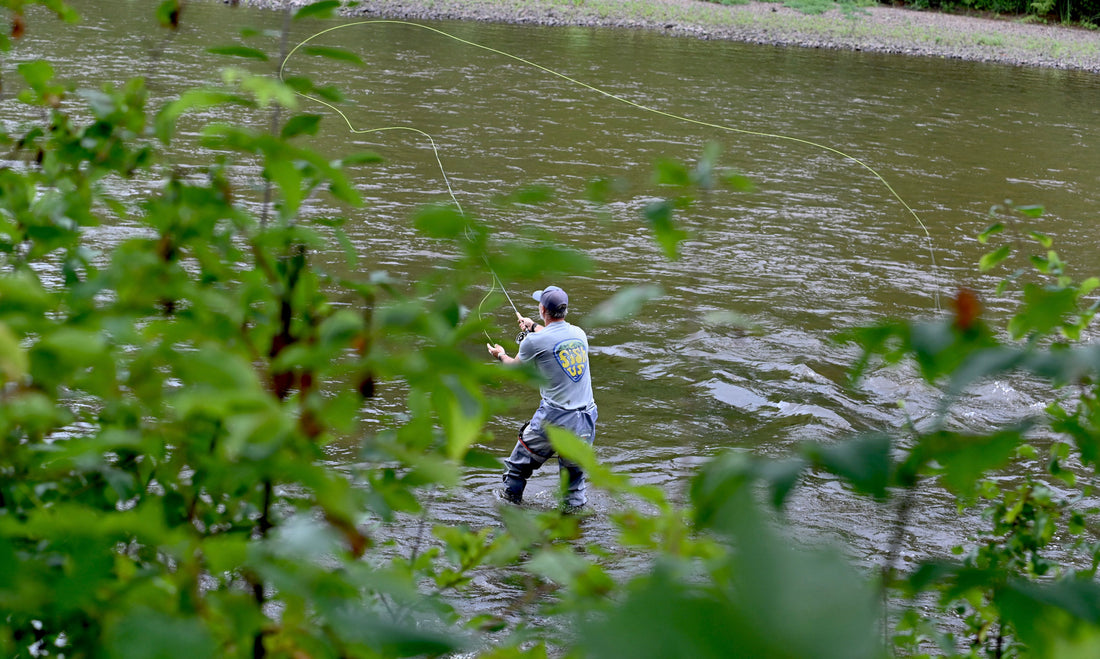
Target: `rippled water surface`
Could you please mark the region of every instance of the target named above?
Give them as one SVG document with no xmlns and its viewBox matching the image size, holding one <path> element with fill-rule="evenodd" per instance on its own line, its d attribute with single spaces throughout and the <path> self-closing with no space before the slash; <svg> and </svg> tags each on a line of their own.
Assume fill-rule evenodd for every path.
<svg viewBox="0 0 1100 659">
<path fill-rule="evenodd" d="M 841 330 L 886 317 L 932 317 L 961 283 L 989 291 L 994 279 L 976 276 L 977 232 L 986 226 L 989 207 L 1006 199 L 1048 208 L 1042 225 L 1077 274 L 1100 272 L 1095 225 L 1100 218 L 1100 78 L 1087 74 L 870 54 L 772 48 L 611 30 L 433 23 L 433 28 L 522 57 L 637 104 L 742 132 L 708 127 L 645 111 L 510 58 L 402 24 L 368 24 L 334 30 L 311 43 L 354 50 L 368 63 L 363 69 L 325 59 L 296 57 L 287 68 L 344 90 L 348 123 L 357 128 L 407 125 L 432 134 L 460 204 L 506 236 L 529 224 L 543 227 L 593 259 L 596 269 L 555 282 L 570 291 L 573 321 L 583 326 L 587 311 L 625 285 L 658 283 L 666 293 L 630 322 L 591 331 L 593 379 L 600 408 L 597 448 L 601 460 L 643 482 L 662 486 L 679 498 L 689 478 L 708 458 L 727 448 L 780 457 L 801 441 L 839 439 L 854 431 L 901 427 L 900 399 L 919 423 L 937 400 L 907 369 L 877 370 L 855 391 L 844 380 L 854 351 L 831 340 Z M 218 80 L 217 67 L 230 63 L 273 72 L 277 65 L 234 62 L 208 54 L 204 48 L 239 41 L 243 26 L 278 31 L 282 15 L 189 2 L 180 31 L 170 34 L 152 27 L 153 2 L 122 0 L 110 3 L 77 2 L 86 18 L 79 26 L 61 26 L 42 16 L 4 64 L 5 81 L 21 58 L 49 56 L 60 76 L 89 86 L 142 73 L 161 102 L 189 86 Z M 333 157 L 368 148 L 384 155 L 385 164 L 363 170 L 357 183 L 368 202 L 349 229 L 366 266 L 412 279 L 449 258 L 414 233 L 408 216 L 419 205 L 448 198 L 428 141 L 410 132 L 355 134 L 334 115 L 313 145 Z M 659 190 L 651 184 L 652 163 L 662 156 L 694 161 L 711 140 L 723 146 L 722 161 L 755 181 L 755 191 L 710 193 L 679 218 L 691 233 L 678 261 L 667 261 L 647 234 L 638 212 Z M 845 537 L 870 562 L 885 549 L 884 512 L 845 494 L 835 480 L 813 478 L 791 503 L 792 515 L 809 529 Z M 962 403 L 958 422 L 980 427 L 1017 417 L 1044 404 L 1043 389 L 1025 380 L 983 384 Z M 438 522 L 483 525 L 498 473 L 474 470 L 458 489 L 438 495 L 430 511 Z M 922 504 L 921 527 L 905 551 L 911 556 L 944 553 L 969 531 L 949 500 L 930 496 Z M 598 176 L 629 181 L 633 193 L 599 213 L 584 201 L 587 182 Z M 553 202 L 534 208 L 500 208 L 492 199 L 529 183 L 547 183 L 558 191 Z M 536 396 L 516 390 L 527 402 L 495 421 L 493 450 L 503 457 Z M 536 477 L 529 489 L 532 506 L 552 506 L 557 479 L 553 466 Z M 757 327 L 749 332 L 704 320 L 714 311 L 735 311 Z M 592 541 L 614 544 L 603 514 L 586 521 Z M 293 24 L 290 44 L 296 43 L 335 23 Z M 375 412 L 397 411 L 401 399 L 384 385 Z M 496 310 L 502 340 L 513 333 L 509 308 Z M 278 41 L 270 33 L 247 42 L 277 53 Z M 508 588 L 486 584 L 488 602 L 509 597 Z M 96 234 L 107 245 L 128 230 L 115 226 Z M 354 446 L 333 451 L 335 465 L 353 461 Z M 191 135 L 216 116 L 202 116 L 183 124 Z M 616 505 L 596 492 L 592 506 L 600 514 Z M 3 121 L 18 122 L 17 106 L 4 102 Z M 262 127 L 266 113 L 236 117 Z M 923 228 L 885 183 L 919 215 Z M 995 315 L 1008 306 L 987 298 Z M 256 172 L 243 169 L 242 180 L 253 184 Z M 512 298 L 530 299 L 518 285 Z"/>
</svg>

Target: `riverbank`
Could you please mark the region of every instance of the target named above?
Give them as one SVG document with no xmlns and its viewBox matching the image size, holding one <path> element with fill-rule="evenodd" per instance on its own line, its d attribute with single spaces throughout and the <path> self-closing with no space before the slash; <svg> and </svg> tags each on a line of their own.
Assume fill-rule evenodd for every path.
<svg viewBox="0 0 1100 659">
<path fill-rule="evenodd" d="M 353 10 L 356 16 L 413 20 L 447 19 L 546 25 L 572 25 L 656 30 L 673 35 L 709 39 L 724 39 L 764 45 L 836 49 L 945 58 L 1013 65 L 1087 71 L 1100 74 L 1100 32 L 1081 28 L 1030 23 L 1012 19 L 985 18 L 881 6 L 866 7 L 845 13 L 838 9 L 817 15 L 805 14 L 773 2 L 749 2 L 739 5 L 721 5 L 700 0 L 366 0 Z M 242 3 L 272 8 L 308 4 L 309 0 L 246 0 Z"/>
</svg>

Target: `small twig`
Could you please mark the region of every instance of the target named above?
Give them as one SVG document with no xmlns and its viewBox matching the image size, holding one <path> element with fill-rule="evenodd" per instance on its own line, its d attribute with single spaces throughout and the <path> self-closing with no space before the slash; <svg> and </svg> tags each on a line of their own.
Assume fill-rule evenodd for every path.
<svg viewBox="0 0 1100 659">
<path fill-rule="evenodd" d="M 904 537 L 916 495 L 917 478 L 914 474 L 914 482 L 906 485 L 903 493 L 898 503 L 893 529 L 882 569 L 880 589 L 883 611 L 883 628 L 884 648 L 890 648 L 890 641 L 889 602 L 888 596 L 889 586 L 895 572 L 895 564 L 901 553 Z M 909 414 L 905 412 L 906 426 L 913 437 L 915 444 L 920 442 L 920 434 Z"/>
<path fill-rule="evenodd" d="M 410 565 L 415 562 L 419 556 L 424 540 L 428 523 L 430 508 L 435 500 L 437 490 L 433 489 L 430 493 L 428 500 L 420 517 L 417 530 L 416 539 L 409 558 Z M 399 623 L 404 620 L 411 611 L 411 605 L 404 605 L 400 611 L 395 613 L 387 604 L 387 609 L 395 621 Z"/>
<path fill-rule="evenodd" d="M 288 51 L 288 43 L 291 18 L 291 10 L 289 6 L 284 11 L 284 19 L 280 41 L 280 62 L 286 59 Z M 261 227 L 266 227 L 269 217 L 273 191 L 272 181 L 269 179 L 265 182 L 263 202 L 261 213 Z M 271 135 L 277 134 L 280 126 L 282 106 L 276 102 L 272 115 L 269 130 Z"/>
<path fill-rule="evenodd" d="M 434 503 L 437 490 L 432 489 L 430 493 L 428 500 L 420 517 L 418 524 L 416 539 L 410 558 L 410 562 L 415 562 L 420 552 L 423 542 L 431 505 Z"/>
<path fill-rule="evenodd" d="M 272 503 L 273 489 L 271 480 L 267 478 L 264 482 L 263 502 L 261 516 L 258 522 L 258 527 L 261 538 L 266 538 L 273 525 L 270 520 L 270 512 Z M 253 659 L 261 659 L 267 654 L 263 644 L 263 639 L 266 633 L 264 629 L 259 629 L 255 635 L 253 645 Z M 265 603 L 265 592 L 262 579 L 251 579 L 253 595 L 258 607 L 262 608 Z"/>
<path fill-rule="evenodd" d="M 902 545 L 915 498 L 915 488 L 907 488 L 899 502 L 895 519 L 893 531 L 882 570 L 880 586 L 883 610 L 883 629 L 884 641 L 888 648 L 890 643 L 889 602 L 888 598 L 889 586 L 895 572 L 895 563 L 901 552 Z"/>
</svg>

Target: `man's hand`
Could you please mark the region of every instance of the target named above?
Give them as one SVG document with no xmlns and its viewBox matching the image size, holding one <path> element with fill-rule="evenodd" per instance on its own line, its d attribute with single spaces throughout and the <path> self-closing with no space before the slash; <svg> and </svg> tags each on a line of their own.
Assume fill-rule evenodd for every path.
<svg viewBox="0 0 1100 659">
<path fill-rule="evenodd" d="M 516 313 L 519 326 L 520 329 L 526 331 L 530 332 L 537 331 L 537 325 L 534 321 L 529 318 L 523 317 L 518 312 Z"/>
<path fill-rule="evenodd" d="M 497 344 L 493 345 L 487 344 L 486 343 L 489 354 L 498 360 L 503 361 L 503 359 L 506 354 L 505 349 L 501 345 Z"/>
</svg>

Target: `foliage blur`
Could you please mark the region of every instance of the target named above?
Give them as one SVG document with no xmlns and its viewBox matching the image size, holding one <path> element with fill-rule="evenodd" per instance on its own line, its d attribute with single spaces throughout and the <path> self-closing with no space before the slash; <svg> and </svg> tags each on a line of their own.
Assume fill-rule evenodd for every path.
<svg viewBox="0 0 1100 659">
<path fill-rule="evenodd" d="M 1014 264 L 1024 243 L 1045 250 L 1008 275 L 998 295 L 1018 290 L 1019 310 L 1003 331 L 986 325 L 977 294 L 962 290 L 948 319 L 882 322 L 844 336 L 863 350 L 852 375 L 906 361 L 943 394 L 939 415 L 909 428 L 802 446 L 793 457 L 772 461 L 737 452 L 720 455 L 693 480 L 686 509 L 598 463 L 590 447 L 567 433 L 552 433 L 557 450 L 586 467 L 592 482 L 621 503 L 609 514 L 623 549 L 648 557 L 629 577 L 613 577 L 620 553 L 584 542 L 583 518 L 501 506 L 498 524 L 473 529 L 432 523 L 426 502 L 460 480 L 464 468 L 498 465 L 483 448 L 502 378 L 536 387 L 532 374 L 488 364 L 479 345 L 488 322 L 465 307 L 489 267 L 504 280 L 523 281 L 588 268 L 586 259 L 541 235 L 507 243 L 452 206 L 424 207 L 413 219 L 424 238 L 449 245 L 456 258 L 417 282 L 400 282 L 355 261 L 351 276 L 330 272 L 311 254 L 332 242 L 348 244 L 340 219 L 302 214 L 306 200 L 365 213 L 352 181 L 379 157 L 369 152 L 332 160 L 306 146 L 322 118 L 297 109 L 298 93 L 340 102 L 338 91 L 227 66 L 221 88 L 191 90 L 154 109 L 141 79 L 93 91 L 56 80 L 47 61 L 20 62 L 25 123 L 0 135 L 5 154 L 0 169 L 0 655 L 15 657 L 378 657 L 475 655 L 489 657 L 674 657 L 1096 656 L 1100 640 L 1100 592 L 1094 579 L 1099 557 L 1087 482 L 1100 464 L 1100 350 L 1080 342 L 1097 308 L 1086 299 L 1100 281 L 1069 279 L 1049 237 L 1019 229 L 1042 210 L 1005 205 L 981 241 L 1010 239 L 981 260 L 986 271 Z M 782 505 L 810 471 L 831 473 L 895 517 L 895 536 L 880 572 L 853 563 L 841 548 L 811 547 L 792 540 Z M 956 556 L 902 566 L 896 560 L 901 537 L 921 531 L 910 515 L 915 495 L 929 488 L 945 488 L 965 506 L 984 505 L 989 526 Z M 951 404 L 978 381 L 1021 370 L 1051 387 L 1050 408 L 983 434 L 963 433 L 952 423 Z M 641 218 L 669 259 L 688 235 L 677 220 L 709 186 L 744 191 L 749 182 L 721 170 L 710 147 L 694 166 L 662 160 L 654 175 L 668 197 L 648 203 Z M 224 104 L 273 117 L 267 129 L 215 123 L 202 130 L 202 145 L 217 156 L 199 172 L 172 162 L 178 124 L 189 113 Z M 529 595 L 511 614 L 472 614 L 457 604 L 471 582 L 491 572 L 521 576 Z M 655 286 L 621 290 L 592 315 L 595 322 L 612 324 L 662 293 Z M 17 48 L 29 4 L 44 5 L 64 21 L 78 18 L 61 0 L 0 0 L 13 19 L 4 49 Z M 107 223 L 127 227 L 126 237 L 103 254 L 88 247 L 87 232 Z M 354 464 L 333 467 L 324 446 L 346 436 L 361 442 Z M 414 546 L 394 547 L 383 530 L 391 524 L 423 525 Z M 268 62 L 261 49 L 235 44 L 210 48 L 212 55 Z M 168 31 L 187 19 L 180 0 L 165 0 L 155 12 Z M 401 412 L 388 414 L 371 405 L 380 387 L 404 397 Z M 148 192 L 137 204 L 111 195 L 119 180 L 140 182 Z M 325 17 L 341 6 L 328 0 L 298 10 L 296 21 Z M 258 166 L 263 200 L 238 178 L 241 164 Z M 1014 462 L 1030 475 L 1015 483 L 997 476 Z M 591 201 L 602 204 L 619 191 L 595 182 Z M 318 48 L 312 55 L 354 63 L 355 54 Z"/>
</svg>

